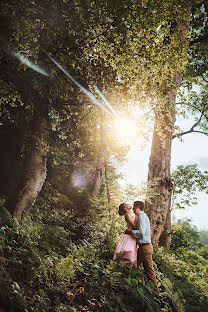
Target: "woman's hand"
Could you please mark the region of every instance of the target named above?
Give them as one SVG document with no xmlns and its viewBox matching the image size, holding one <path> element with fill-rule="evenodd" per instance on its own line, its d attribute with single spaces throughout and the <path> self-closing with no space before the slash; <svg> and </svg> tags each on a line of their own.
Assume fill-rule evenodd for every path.
<svg viewBox="0 0 208 312">
<path fill-rule="evenodd" d="M 132 235 L 132 229 L 126 229 L 125 232 L 125 234 Z"/>
</svg>

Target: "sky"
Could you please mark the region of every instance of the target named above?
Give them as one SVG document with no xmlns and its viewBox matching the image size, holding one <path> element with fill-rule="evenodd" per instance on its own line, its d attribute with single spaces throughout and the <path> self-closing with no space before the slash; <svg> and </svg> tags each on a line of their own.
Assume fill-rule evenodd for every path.
<svg viewBox="0 0 208 312">
<path fill-rule="evenodd" d="M 179 165 L 184 165 L 198 163 L 199 169 L 203 170 L 208 169 L 208 137 L 202 134 L 192 133 L 183 136 L 183 142 L 176 138 L 173 140 L 172 149 L 172 159 L 171 172 Z M 141 182 L 147 180 L 149 158 L 151 149 L 151 142 L 148 143 L 145 149 L 141 151 L 139 140 L 136 145 L 132 147 L 127 156 L 127 161 L 122 172 L 126 182 L 130 184 L 137 185 Z M 202 193 L 197 193 L 198 203 L 192 207 L 188 207 L 184 210 L 177 210 L 173 211 L 172 216 L 176 219 L 187 218 L 191 219 L 193 224 L 200 230 L 204 229 L 208 229 L 208 194 Z M 188 130 L 193 125 L 194 121 L 191 117 L 187 120 L 186 120 L 181 117 L 175 122 L 184 130 Z"/>
</svg>

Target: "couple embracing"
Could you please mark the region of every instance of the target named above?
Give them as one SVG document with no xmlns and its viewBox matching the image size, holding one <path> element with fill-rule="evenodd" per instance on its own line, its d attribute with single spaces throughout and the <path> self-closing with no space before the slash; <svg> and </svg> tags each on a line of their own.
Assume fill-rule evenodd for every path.
<svg viewBox="0 0 208 312">
<path fill-rule="evenodd" d="M 152 256 L 153 252 L 153 248 L 151 243 L 151 239 L 150 222 L 148 216 L 144 212 L 144 202 L 140 201 L 135 201 L 133 207 L 134 216 L 131 215 L 132 206 L 123 202 L 119 207 L 118 215 L 124 216 L 127 224 L 127 228 L 125 232 L 122 236 L 119 242 L 115 251 L 113 259 L 115 260 L 118 254 L 122 253 L 123 257 L 123 263 L 130 263 L 136 267 L 140 267 L 142 263 L 146 274 L 148 279 L 152 281 L 156 285 L 157 283 L 155 273 L 153 269 Z"/>
</svg>

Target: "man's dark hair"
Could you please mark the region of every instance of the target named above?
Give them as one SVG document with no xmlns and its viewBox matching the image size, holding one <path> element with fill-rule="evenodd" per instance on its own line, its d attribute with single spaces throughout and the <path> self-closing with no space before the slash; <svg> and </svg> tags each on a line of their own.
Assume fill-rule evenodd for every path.
<svg viewBox="0 0 208 312">
<path fill-rule="evenodd" d="M 144 202 L 142 201 L 135 201 L 134 204 L 136 208 L 137 206 L 140 210 L 144 210 Z"/>
</svg>

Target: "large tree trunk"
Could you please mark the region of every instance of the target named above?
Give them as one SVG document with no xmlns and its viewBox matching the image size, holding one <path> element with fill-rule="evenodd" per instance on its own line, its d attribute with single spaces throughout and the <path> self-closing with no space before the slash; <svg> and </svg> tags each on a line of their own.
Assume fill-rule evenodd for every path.
<svg viewBox="0 0 208 312">
<path fill-rule="evenodd" d="M 159 245 L 162 246 L 163 246 L 169 249 L 171 244 L 171 210 L 169 209 L 167 214 L 165 223 L 163 232 L 162 233 L 159 239 Z"/>
<path fill-rule="evenodd" d="M 154 245 L 157 245 L 164 228 L 168 212 L 169 212 L 171 204 L 171 200 L 172 184 L 170 178 L 171 153 L 172 131 L 166 132 L 165 137 L 165 147 L 163 140 L 158 133 L 157 126 L 157 121 L 156 119 L 152 142 L 152 146 L 149 164 L 148 181 L 155 182 L 154 191 L 158 194 L 153 196 L 151 204 L 146 202 L 146 211 L 150 219 L 151 223 L 152 241 Z M 175 120 L 175 113 L 173 108 L 172 110 L 172 128 Z M 173 101 L 175 98 L 175 94 L 171 96 L 173 96 Z"/>
<path fill-rule="evenodd" d="M 151 204 L 146 202 L 146 211 L 151 221 L 152 241 L 154 245 L 158 245 L 158 241 L 162 245 L 168 248 L 170 247 L 171 238 L 170 234 L 171 230 L 171 205 L 172 185 L 170 176 L 171 156 L 171 148 L 174 124 L 175 122 L 175 103 L 177 90 L 181 84 L 182 78 L 182 71 L 176 71 L 174 81 L 172 81 L 173 86 L 172 89 L 167 92 L 163 89 L 165 108 L 160 110 L 156 114 L 154 131 L 153 135 L 151 153 L 149 163 L 148 181 L 152 181 L 157 184 L 153 187 L 157 194 L 153 196 Z M 183 44 L 184 51 L 188 51 L 188 42 L 185 34 L 189 28 L 189 23 L 187 18 L 180 21 L 176 28 L 175 33 L 176 38 Z M 186 17 L 190 16 L 189 4 L 187 0 L 187 8 L 189 9 L 184 8 L 187 15 Z M 163 120 L 164 124 L 163 126 L 165 130 L 162 130 L 163 137 L 161 134 L 161 120 Z M 167 104 L 168 103 L 169 110 L 167 113 Z M 166 130 L 167 125 L 168 125 L 168 129 Z"/>
<path fill-rule="evenodd" d="M 34 118 L 31 125 L 31 138 L 29 143 L 27 155 L 25 156 L 25 160 L 23 168 L 23 173 L 19 184 L 14 192 L 8 200 L 6 204 L 6 208 L 10 211 L 12 215 L 20 221 L 22 219 L 22 215 L 25 210 L 29 213 L 41 189 L 46 178 L 46 174 L 47 152 L 48 148 L 47 144 L 48 130 L 48 100 L 40 100 L 35 110 L 34 114 Z"/>
</svg>

